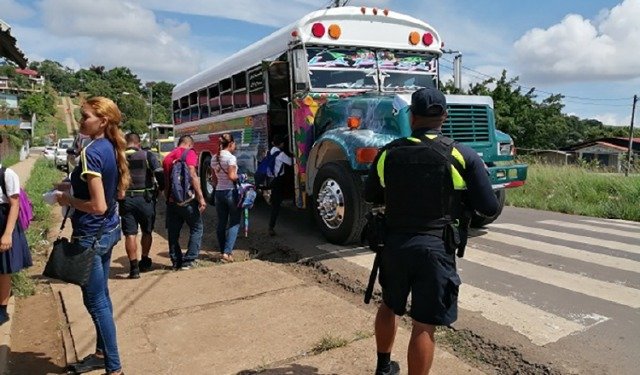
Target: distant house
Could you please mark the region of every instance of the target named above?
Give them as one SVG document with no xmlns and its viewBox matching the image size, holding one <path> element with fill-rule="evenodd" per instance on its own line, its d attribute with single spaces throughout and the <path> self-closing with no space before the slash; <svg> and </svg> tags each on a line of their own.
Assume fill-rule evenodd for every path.
<svg viewBox="0 0 640 375">
<path fill-rule="evenodd" d="M 591 140 L 569 146 L 561 149 L 563 151 L 571 152 L 576 154 L 577 158 L 587 161 L 597 160 L 599 165 L 609 167 L 620 172 L 629 149 L 629 138 L 609 137 Z M 632 150 L 635 161 L 640 155 L 640 138 L 634 138 Z"/>
<path fill-rule="evenodd" d="M 27 68 L 23 68 L 25 69 L 17 69 L 14 71 L 18 74 L 24 75 L 25 76 L 34 83 L 38 85 L 44 85 L 44 77 L 42 77 L 37 71 Z"/>
</svg>

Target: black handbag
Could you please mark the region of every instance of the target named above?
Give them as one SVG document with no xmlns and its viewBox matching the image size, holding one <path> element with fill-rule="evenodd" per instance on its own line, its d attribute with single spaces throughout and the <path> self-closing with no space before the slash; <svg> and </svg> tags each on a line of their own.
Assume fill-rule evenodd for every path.
<svg viewBox="0 0 640 375">
<path fill-rule="evenodd" d="M 86 286 L 90 277 L 92 268 L 92 264 L 95 254 L 95 246 L 99 238 L 102 236 L 107 219 L 107 215 L 112 210 L 108 208 L 105 218 L 94 239 L 92 245 L 88 248 L 84 248 L 80 246 L 79 242 L 70 242 L 68 238 L 59 237 L 64 228 L 70 209 L 68 209 L 66 213 L 60 228 L 60 233 L 58 237 L 54 242 L 52 251 L 44 268 L 43 275 L 47 277 L 82 286 Z"/>
</svg>

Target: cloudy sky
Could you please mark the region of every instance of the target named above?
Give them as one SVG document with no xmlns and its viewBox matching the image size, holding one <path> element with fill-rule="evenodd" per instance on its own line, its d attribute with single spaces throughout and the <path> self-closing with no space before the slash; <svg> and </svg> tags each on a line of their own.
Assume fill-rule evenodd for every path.
<svg viewBox="0 0 640 375">
<path fill-rule="evenodd" d="M 449 48 L 462 51 L 463 55 L 463 84 L 498 75 L 505 68 L 510 77 L 519 76 L 521 85 L 527 88 L 535 87 L 541 100 L 553 92 L 565 95 L 565 112 L 585 118 L 595 118 L 612 125 L 630 125 L 632 96 L 640 93 L 640 0 L 547 0 L 525 1 L 501 0 L 350 0 L 349 5 L 377 6 L 412 15 L 434 25 Z M 333 1 L 324 0 L 0 0 L 0 18 L 11 26 L 20 48 L 30 60 L 54 59 L 73 69 L 95 65 L 130 67 L 142 80 L 164 80 L 177 83 L 310 12 L 324 7 Z M 450 62 L 441 60 L 442 72 L 448 75 Z"/>
</svg>

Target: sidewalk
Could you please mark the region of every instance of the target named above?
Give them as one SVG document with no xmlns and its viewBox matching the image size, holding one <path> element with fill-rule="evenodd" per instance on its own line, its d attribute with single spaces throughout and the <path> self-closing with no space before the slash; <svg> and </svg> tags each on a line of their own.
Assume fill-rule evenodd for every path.
<svg viewBox="0 0 640 375">
<path fill-rule="evenodd" d="M 145 274 L 140 280 L 110 279 L 110 290 L 117 322 L 120 351 L 125 371 L 129 374 L 248 374 L 258 371 L 267 374 L 373 374 L 375 364 L 375 340 L 373 336 L 373 314 L 287 272 L 280 265 L 254 260 L 185 271 L 155 271 L 154 275 Z M 53 284 L 54 292 L 60 294 L 70 330 L 68 360 L 85 357 L 95 348 L 95 330 L 83 305 L 79 288 L 63 284 Z M 481 374 L 447 352 L 438 349 L 432 374 Z M 406 348 L 410 333 L 400 328 L 393 357 L 406 367 Z M 339 339 L 348 340 L 345 346 L 314 354 L 313 348 L 318 347 L 324 337 L 326 346 L 335 346 Z"/>
<path fill-rule="evenodd" d="M 8 355 L 10 351 L 11 343 L 11 332 L 12 320 L 11 320 L 0 327 L 0 374 L 5 374 L 8 361 Z M 21 161 L 10 167 L 11 169 L 15 171 L 19 178 L 22 187 L 24 187 L 26 182 L 29 177 L 32 168 L 38 158 L 36 155 L 30 155 L 27 159 Z M 11 317 L 15 310 L 15 302 L 13 297 L 11 297 L 8 306 L 8 311 Z"/>
</svg>

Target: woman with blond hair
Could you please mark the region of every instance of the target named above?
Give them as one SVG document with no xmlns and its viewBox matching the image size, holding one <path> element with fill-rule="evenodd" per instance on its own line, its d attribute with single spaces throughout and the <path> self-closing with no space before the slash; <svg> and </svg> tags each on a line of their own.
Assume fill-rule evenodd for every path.
<svg viewBox="0 0 640 375">
<path fill-rule="evenodd" d="M 120 219 L 117 210 L 118 192 L 125 192 L 130 182 L 130 177 L 125 153 L 126 143 L 119 126 L 122 116 L 117 106 L 112 100 L 102 97 L 94 97 L 89 99 L 82 105 L 81 114 L 80 132 L 91 138 L 90 143 L 82 150 L 78 164 L 71 174 L 69 184 L 59 184 L 57 199 L 60 205 L 69 206 L 74 209 L 71 219 L 73 228 L 72 241 L 77 242 L 83 248 L 89 248 L 93 245 L 96 252 L 87 286 L 82 287 L 83 301 L 94 323 L 96 331 L 96 351 L 77 363 L 70 365 L 69 372 L 82 373 L 105 368 L 108 375 L 123 374 L 117 346 L 116 328 L 113 316 L 113 309 L 108 289 L 108 281 L 112 250 L 121 237 Z M 70 186 L 74 194 L 70 194 Z"/>
</svg>

